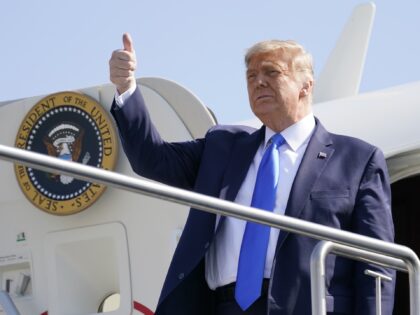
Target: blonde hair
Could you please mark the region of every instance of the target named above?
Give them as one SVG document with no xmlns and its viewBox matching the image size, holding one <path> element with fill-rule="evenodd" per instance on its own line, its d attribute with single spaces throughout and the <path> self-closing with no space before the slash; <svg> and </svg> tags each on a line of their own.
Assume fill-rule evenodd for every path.
<svg viewBox="0 0 420 315">
<path fill-rule="evenodd" d="M 313 80 L 313 63 L 311 54 L 305 51 L 304 47 L 292 40 L 270 40 L 266 41 L 258 42 L 248 49 L 245 55 L 245 64 L 248 69 L 250 61 L 252 57 L 258 54 L 273 52 L 279 50 L 289 56 L 290 63 L 289 65 L 292 71 L 297 74 L 298 73 L 303 72 L 309 79 Z"/>
</svg>

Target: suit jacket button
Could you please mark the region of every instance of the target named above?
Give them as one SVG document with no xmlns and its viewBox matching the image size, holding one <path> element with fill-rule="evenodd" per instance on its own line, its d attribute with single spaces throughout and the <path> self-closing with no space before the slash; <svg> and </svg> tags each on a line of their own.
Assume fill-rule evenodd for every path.
<svg viewBox="0 0 420 315">
<path fill-rule="evenodd" d="M 184 278 L 184 273 L 180 273 L 178 276 L 178 279 L 181 280 Z"/>
<path fill-rule="evenodd" d="M 206 250 L 210 245 L 209 241 L 208 243 L 207 241 L 206 244 L 205 243 L 204 247 Z"/>
</svg>

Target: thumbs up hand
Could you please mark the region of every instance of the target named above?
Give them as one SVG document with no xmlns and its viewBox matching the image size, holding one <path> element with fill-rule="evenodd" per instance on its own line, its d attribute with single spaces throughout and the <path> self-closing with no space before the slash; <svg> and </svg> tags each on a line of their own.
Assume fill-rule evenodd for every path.
<svg viewBox="0 0 420 315">
<path fill-rule="evenodd" d="M 123 36 L 123 49 L 116 50 L 113 52 L 109 62 L 110 76 L 110 80 L 116 87 L 119 94 L 123 93 L 132 87 L 136 85 L 135 76 L 135 72 L 137 65 L 136 57 L 131 36 L 126 32 Z"/>
</svg>

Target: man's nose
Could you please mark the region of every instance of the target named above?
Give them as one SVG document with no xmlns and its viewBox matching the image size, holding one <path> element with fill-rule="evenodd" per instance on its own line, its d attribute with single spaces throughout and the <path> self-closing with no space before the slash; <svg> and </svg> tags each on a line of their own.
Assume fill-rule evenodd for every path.
<svg viewBox="0 0 420 315">
<path fill-rule="evenodd" d="M 256 79 L 257 85 L 258 86 L 265 87 L 267 84 L 266 78 L 262 75 L 261 74 L 257 76 L 257 81 Z"/>
</svg>

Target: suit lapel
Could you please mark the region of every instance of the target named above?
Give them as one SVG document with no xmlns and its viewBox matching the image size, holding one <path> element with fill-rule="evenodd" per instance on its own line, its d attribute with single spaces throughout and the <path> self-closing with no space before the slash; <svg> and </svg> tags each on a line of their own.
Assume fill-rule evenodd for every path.
<svg viewBox="0 0 420 315">
<path fill-rule="evenodd" d="M 307 148 L 299 168 L 292 186 L 285 214 L 292 217 L 299 218 L 309 197 L 313 187 L 316 181 L 324 169 L 334 152 L 331 139 L 328 132 L 323 127 L 317 119 L 316 122 L 316 128 Z M 289 232 L 281 230 L 279 236 L 277 246 L 277 250 L 282 244 L 289 233 Z"/>
<path fill-rule="evenodd" d="M 233 145 L 232 152 L 223 181 L 220 197 L 225 200 L 234 201 L 241 185 L 244 180 L 250 166 L 258 149 L 259 146 L 263 140 L 265 127 L 262 127 L 261 129 L 246 137 L 239 138 Z"/>
<path fill-rule="evenodd" d="M 220 198 L 230 201 L 234 201 L 241 186 L 245 178 L 249 168 L 260 145 L 264 138 L 265 132 L 265 128 L 264 126 L 250 135 L 237 139 L 233 145 L 232 152 L 229 163 L 228 163 L 226 172 L 223 179 L 222 188 L 220 194 Z M 225 218 L 223 215 L 217 227 L 220 227 Z"/>
</svg>

